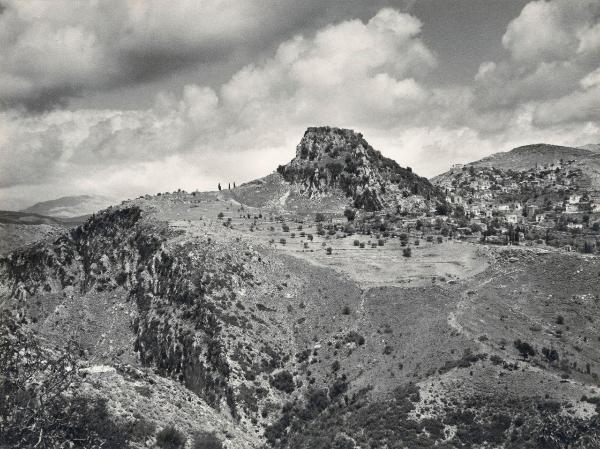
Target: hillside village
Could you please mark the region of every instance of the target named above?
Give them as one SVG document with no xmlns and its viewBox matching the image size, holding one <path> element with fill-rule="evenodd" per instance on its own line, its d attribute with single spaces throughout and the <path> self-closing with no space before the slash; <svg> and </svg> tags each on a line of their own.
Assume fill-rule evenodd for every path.
<svg viewBox="0 0 600 449">
<path fill-rule="evenodd" d="M 459 237 L 477 237 L 487 243 L 516 243 L 526 241 L 542 241 L 549 244 L 592 252 L 597 250 L 598 246 L 596 241 L 600 235 L 600 192 L 590 189 L 590 181 L 573 160 L 553 162 L 522 171 L 508 170 L 472 165 L 456 165 L 447 173 L 433 181 L 445 191 L 447 200 L 453 210 L 452 217 L 444 220 L 454 225 Z"/>
</svg>

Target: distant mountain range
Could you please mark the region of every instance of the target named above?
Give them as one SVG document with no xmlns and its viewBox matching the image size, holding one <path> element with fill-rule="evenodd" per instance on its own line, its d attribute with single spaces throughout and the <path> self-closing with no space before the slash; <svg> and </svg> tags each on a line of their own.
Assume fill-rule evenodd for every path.
<svg viewBox="0 0 600 449">
<path fill-rule="evenodd" d="M 52 200 L 37 203 L 30 207 L 22 211 L 46 216 L 57 217 L 78 217 L 91 214 L 103 209 L 115 203 L 115 200 L 104 196 L 82 195 L 77 196 L 67 196 Z"/>
</svg>

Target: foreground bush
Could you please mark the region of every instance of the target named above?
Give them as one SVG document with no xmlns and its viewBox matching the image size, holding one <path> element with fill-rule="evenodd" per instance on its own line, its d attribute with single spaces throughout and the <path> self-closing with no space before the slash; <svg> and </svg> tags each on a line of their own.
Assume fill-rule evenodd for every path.
<svg viewBox="0 0 600 449">
<path fill-rule="evenodd" d="M 38 448 L 47 449 L 60 448 L 113 449 L 129 447 L 130 430 L 113 422 L 108 413 L 105 400 L 93 399 L 79 395 L 80 380 L 74 355 L 76 348 L 69 347 L 62 351 L 49 351 L 41 347 L 31 334 L 24 331 L 15 316 L 4 310 L 0 323 L 0 445 L 3 449 L 14 448 Z"/>
<path fill-rule="evenodd" d="M 187 439 L 183 433 L 172 426 L 168 426 L 159 432 L 157 436 L 157 444 L 160 448 L 165 449 L 179 449 L 183 448 L 187 440 Z"/>
</svg>

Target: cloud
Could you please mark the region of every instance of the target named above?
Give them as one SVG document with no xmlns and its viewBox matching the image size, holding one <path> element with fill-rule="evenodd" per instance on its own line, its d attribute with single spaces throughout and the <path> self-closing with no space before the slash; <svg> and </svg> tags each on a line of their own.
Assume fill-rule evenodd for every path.
<svg viewBox="0 0 600 449">
<path fill-rule="evenodd" d="M 289 0 L 265 0 L 258 2 L 250 0 L 180 0 L 173 2 L 162 0 L 107 0 L 88 2 L 65 0 L 33 0 L 29 1 L 5 0 L 0 15 L 0 105 L 7 107 L 21 106 L 38 111 L 66 105 L 72 97 L 163 78 L 186 69 L 216 66 L 221 63 L 249 60 L 297 32 L 314 29 L 329 20 L 342 20 L 349 14 L 369 10 L 388 0 L 378 0 L 368 5 L 355 0 L 307 0 L 300 2 Z"/>
<path fill-rule="evenodd" d="M 513 109 L 519 105 L 528 102 L 543 102 L 571 94 L 579 88 L 581 79 L 600 65 L 600 3 L 595 0 L 583 0 L 575 2 L 567 0 L 557 0 L 549 1 L 542 0 L 531 2 L 525 6 L 520 15 L 509 24 L 501 42 L 509 54 L 507 59 L 500 61 L 482 63 L 475 79 L 475 89 L 478 99 L 475 105 L 481 111 L 503 108 Z"/>
<path fill-rule="evenodd" d="M 590 13 L 600 13 L 594 1 L 577 2 L 531 2 L 508 26 L 503 41 L 507 57 L 482 63 L 471 82 L 456 86 L 433 86 L 426 80 L 439 66 L 438 57 L 421 39 L 422 22 L 416 17 L 385 7 L 369 18 L 340 20 L 311 31 L 287 37 L 268 53 L 235 71 L 228 79 L 210 86 L 190 82 L 179 90 L 159 91 L 150 107 L 140 110 L 87 109 L 71 110 L 59 108 L 34 115 L 13 110 L 0 111 L 0 197 L 4 203 L 26 206 L 29 201 L 76 193 L 97 193 L 119 198 L 180 188 L 189 190 L 214 188 L 216 182 L 245 181 L 262 176 L 289 160 L 306 126 L 327 125 L 359 129 L 378 150 L 428 177 L 445 170 L 452 162 L 478 159 L 493 152 L 537 141 L 576 146 L 598 140 L 600 30 Z M 161 18 L 161 3 L 96 3 L 102 7 L 91 12 L 85 3 L 69 3 L 64 15 L 47 11 L 47 3 L 19 2 L 19 15 L 8 20 L 5 14 L 15 14 L 15 7 L 7 9 L 0 18 L 18 31 L 12 34 L 0 25 L 0 41 L 11 44 L 0 48 L 0 58 L 12 58 L 47 47 L 39 65 L 35 60 L 0 66 L 0 98 L 19 98 L 29 101 L 51 100 L 120 82 L 131 75 L 130 61 L 177 48 L 169 54 L 183 64 L 225 49 L 222 43 L 239 42 L 239 38 L 278 32 L 254 29 L 257 11 L 252 4 L 242 8 L 245 14 L 215 12 L 213 24 L 205 16 L 206 28 L 176 31 L 201 13 L 195 1 L 186 14 L 175 7 Z M 54 42 L 39 42 L 37 27 L 49 27 L 62 42 L 77 68 L 71 71 L 55 63 Z M 536 36 L 534 23 L 543 28 L 549 23 L 558 29 L 550 47 Z M 211 34 L 225 36 L 216 47 L 211 44 Z M 101 11 L 107 18 L 100 26 L 97 20 Z M 274 16 L 282 12 L 275 6 Z"/>
</svg>

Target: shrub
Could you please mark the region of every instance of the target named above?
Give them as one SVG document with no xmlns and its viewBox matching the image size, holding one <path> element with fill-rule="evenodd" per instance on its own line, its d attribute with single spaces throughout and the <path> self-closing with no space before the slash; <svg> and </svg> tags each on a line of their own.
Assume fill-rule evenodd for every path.
<svg viewBox="0 0 600 449">
<path fill-rule="evenodd" d="M 65 442 L 78 441 L 77 447 L 106 448 L 127 447 L 130 439 L 136 436 L 123 426 L 115 424 L 111 419 L 104 399 L 93 399 L 80 396 L 80 379 L 77 373 L 77 361 L 74 356 L 78 347 L 69 347 L 64 351 L 58 348 L 52 351 L 45 350 L 30 332 L 21 329 L 19 320 L 14 317 L 11 311 L 4 310 L 0 317 L 0 399 L 0 447 L 7 448 L 35 447 L 42 448 L 64 447 Z"/>
<path fill-rule="evenodd" d="M 331 247 L 327 247 L 326 249 L 326 253 L 327 255 L 331 255 L 332 253 L 332 249 Z"/>
<path fill-rule="evenodd" d="M 313 241 L 313 235 L 311 234 L 307 234 L 307 236 L 306 236 L 309 241 Z"/>
<path fill-rule="evenodd" d="M 383 239 L 378 239 L 378 245 L 380 246 L 384 246 L 384 242 L 385 243 Z"/>
<path fill-rule="evenodd" d="M 365 341 L 365 339 L 362 335 L 355 331 L 350 331 L 345 337 L 345 341 L 348 343 L 352 342 L 360 346 L 364 345 Z"/>
<path fill-rule="evenodd" d="M 544 347 L 542 350 L 543 355 L 545 356 L 547 360 L 551 363 L 558 360 L 559 358 L 558 352 L 554 349 L 549 349 Z"/>
<path fill-rule="evenodd" d="M 222 219 L 224 217 L 224 213 L 223 212 L 219 212 L 219 214 L 217 216 L 218 219 Z"/>
<path fill-rule="evenodd" d="M 348 208 L 346 208 L 344 212 L 344 216 L 349 220 L 347 221 L 352 221 L 355 219 L 356 215 L 356 211 L 352 209 Z"/>
<path fill-rule="evenodd" d="M 223 445 L 213 432 L 201 432 L 194 435 L 193 449 L 222 449 Z"/>
<path fill-rule="evenodd" d="M 343 307 L 342 313 L 345 315 L 350 315 L 351 311 L 349 305 L 348 307 L 347 305 Z"/>
<path fill-rule="evenodd" d="M 280 244 L 285 245 L 286 243 L 286 239 L 282 238 L 280 240 Z"/>
<path fill-rule="evenodd" d="M 531 345 L 529 343 L 521 341 L 522 340 L 518 339 L 514 341 L 514 346 L 520 353 L 523 358 L 526 359 L 530 356 L 534 356 L 535 355 L 535 351 Z"/>
<path fill-rule="evenodd" d="M 183 448 L 187 440 L 187 439 L 183 433 L 172 426 L 168 426 L 162 430 L 158 433 L 156 438 L 157 444 L 160 448 L 165 449 L 179 449 Z"/>
<path fill-rule="evenodd" d="M 358 246 L 360 245 L 360 241 L 358 240 L 354 240 L 353 245 L 354 246 Z"/>
<path fill-rule="evenodd" d="M 318 222 L 322 222 L 326 219 L 325 218 L 323 213 L 316 213 L 315 216 L 315 221 Z"/>
<path fill-rule="evenodd" d="M 558 315 L 556 319 L 556 324 L 561 325 L 565 324 L 564 323 L 564 317 L 562 315 Z"/>
<path fill-rule="evenodd" d="M 270 379 L 270 384 L 275 388 L 288 394 L 294 392 L 295 386 L 292 374 L 288 370 L 284 370 L 277 373 L 272 377 Z"/>
<path fill-rule="evenodd" d="M 409 258 L 412 256 L 412 251 L 410 247 L 407 247 L 403 249 L 403 256 Z"/>
<path fill-rule="evenodd" d="M 283 232 L 289 232 L 290 229 L 288 225 L 286 224 L 282 224 L 282 228 Z"/>
<path fill-rule="evenodd" d="M 337 360 L 336 360 L 332 363 L 331 368 L 333 372 L 335 372 L 339 371 L 340 367 L 340 362 Z"/>
</svg>

